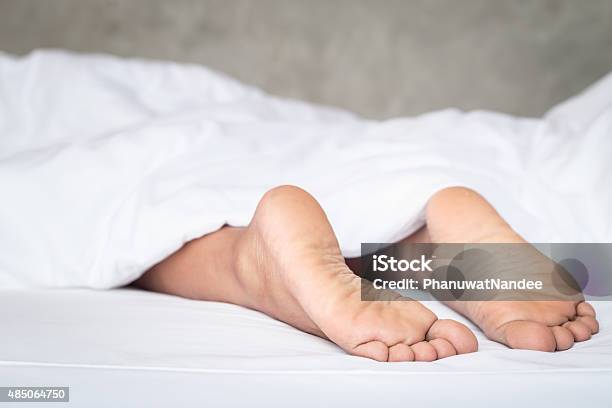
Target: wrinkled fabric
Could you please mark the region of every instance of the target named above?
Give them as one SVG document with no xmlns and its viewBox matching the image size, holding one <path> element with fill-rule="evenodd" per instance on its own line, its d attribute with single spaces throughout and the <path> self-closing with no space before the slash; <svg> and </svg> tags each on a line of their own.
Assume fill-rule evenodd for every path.
<svg viewBox="0 0 612 408">
<path fill-rule="evenodd" d="M 358 256 L 361 242 L 394 242 L 423 226 L 423 210 L 431 194 L 445 186 L 465 185 L 484 194 L 517 231 L 534 242 L 612 242 L 612 163 L 612 75 L 607 76 L 580 95 L 552 109 L 544 118 L 517 118 L 494 112 L 445 110 L 415 117 L 380 121 L 365 120 L 344 111 L 274 97 L 202 67 L 164 62 L 122 59 L 100 55 L 80 55 L 46 49 L 20 58 L 0 53 L 0 287 L 76 287 L 109 288 L 127 284 L 188 241 L 214 231 L 225 225 L 246 226 L 262 194 L 280 184 L 295 184 L 309 191 L 326 211 L 346 256 Z"/>
</svg>

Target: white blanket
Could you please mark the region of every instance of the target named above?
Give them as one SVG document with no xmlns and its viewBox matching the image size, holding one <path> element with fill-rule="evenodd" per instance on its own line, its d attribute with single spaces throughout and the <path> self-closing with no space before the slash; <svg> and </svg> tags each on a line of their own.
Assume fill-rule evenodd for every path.
<svg viewBox="0 0 612 408">
<path fill-rule="evenodd" d="M 21 58 L 0 53 L 0 287 L 43 286 L 109 288 L 128 283 L 189 240 L 228 225 L 247 225 L 262 194 L 272 186 L 291 183 L 310 191 L 327 211 L 345 255 L 358 255 L 361 242 L 390 242 L 407 235 L 422 225 L 422 209 L 430 195 L 443 186 L 459 184 L 473 187 L 486 196 L 521 234 L 533 242 L 612 242 L 612 186 L 612 74 L 582 94 L 551 110 L 543 119 L 522 119 L 496 113 L 447 110 L 416 117 L 377 122 L 363 120 L 348 113 L 275 98 L 201 67 L 53 51 L 40 51 Z"/>
</svg>

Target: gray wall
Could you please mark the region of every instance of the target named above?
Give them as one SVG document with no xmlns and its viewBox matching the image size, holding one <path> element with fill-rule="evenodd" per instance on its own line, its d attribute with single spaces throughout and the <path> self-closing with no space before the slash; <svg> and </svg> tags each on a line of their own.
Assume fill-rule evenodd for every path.
<svg viewBox="0 0 612 408">
<path fill-rule="evenodd" d="M 368 116 L 378 118 L 412 114 L 455 105 L 467 109 L 484 108 L 524 115 L 539 115 L 552 105 L 577 92 L 612 69 L 612 1 L 608 0 L 400 0 L 69 0 L 0 0 L 0 50 L 22 54 L 38 47 L 58 47 L 81 51 L 99 51 L 125 56 L 139 56 L 202 63 L 277 94 L 344 107 Z"/>
</svg>

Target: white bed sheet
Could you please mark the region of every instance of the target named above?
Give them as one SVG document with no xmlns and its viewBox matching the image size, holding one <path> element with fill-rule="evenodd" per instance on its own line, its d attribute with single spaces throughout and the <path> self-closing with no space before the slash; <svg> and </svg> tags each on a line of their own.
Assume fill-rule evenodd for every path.
<svg viewBox="0 0 612 408">
<path fill-rule="evenodd" d="M 536 401 L 538 406 L 610 406 L 609 386 L 612 382 L 612 302 L 597 303 L 602 333 L 566 352 L 546 353 L 510 349 L 485 339 L 477 329 L 463 318 L 437 302 L 427 304 L 441 317 L 452 317 L 465 323 L 477 333 L 480 344 L 479 353 L 452 357 L 431 363 L 381 363 L 347 355 L 332 343 L 304 333 L 260 313 L 229 304 L 195 301 L 130 289 L 104 290 L 0 290 L 0 385 L 39 386 L 43 385 L 70 386 L 71 405 L 92 407 L 147 406 L 403 406 L 530 406 Z"/>
</svg>

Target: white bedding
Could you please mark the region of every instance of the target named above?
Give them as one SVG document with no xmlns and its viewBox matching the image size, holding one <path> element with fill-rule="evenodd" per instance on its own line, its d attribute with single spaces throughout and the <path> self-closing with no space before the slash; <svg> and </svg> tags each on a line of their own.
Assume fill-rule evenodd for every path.
<svg viewBox="0 0 612 408">
<path fill-rule="evenodd" d="M 612 74 L 581 95 L 551 110 L 544 119 L 521 119 L 489 112 L 442 111 L 415 118 L 379 122 L 365 121 L 344 112 L 277 99 L 199 67 L 43 50 L 23 58 L 0 54 L 0 353 L 0 385 L 71 385 L 71 401 L 78 406 L 260 406 L 272 404 L 286 406 L 525 406 L 536 400 L 539 406 L 608 406 L 612 369 L 612 303 L 597 304 L 602 333 L 566 352 L 550 354 L 512 350 L 487 340 L 470 324 L 480 338 L 480 352 L 429 363 L 380 363 L 346 355 L 333 344 L 301 332 L 261 314 L 232 305 L 193 301 L 131 290 L 37 289 L 33 286 L 109 288 L 125 284 L 187 241 L 226 224 L 246 225 L 262 192 L 276 184 L 291 183 L 305 187 L 322 201 L 347 255 L 358 253 L 361 241 L 384 242 L 406 235 L 420 225 L 422 207 L 431 192 L 444 185 L 459 183 L 475 187 L 490 199 L 515 228 L 533 242 L 611 242 Z M 436 302 L 427 305 L 441 317 L 462 318 Z"/>
<path fill-rule="evenodd" d="M 132 290 L 93 291 L 89 290 L 0 290 L 0 385 L 70 386 L 71 406 L 101 407 L 142 406 L 209 406 L 374 407 L 439 407 L 460 406 L 483 407 L 610 407 L 610 384 L 612 380 L 612 302 L 597 303 L 602 331 L 586 343 L 578 343 L 569 351 L 554 353 L 513 350 L 487 340 L 467 321 L 437 302 L 427 303 L 440 317 L 456 318 L 474 329 L 480 343 L 479 353 L 452 357 L 431 363 L 381 363 L 347 355 L 332 343 L 304 333 L 259 313 L 229 304 L 192 301 L 175 297 Z"/>
<path fill-rule="evenodd" d="M 109 288 L 126 284 L 189 240 L 215 230 L 224 224 L 247 225 L 262 193 L 276 185 L 287 183 L 303 186 L 319 200 L 329 216 L 345 255 L 358 255 L 361 242 L 389 242 L 404 237 L 421 225 L 423 205 L 435 190 L 452 183 L 474 187 L 487 197 L 518 231 L 534 242 L 612 242 L 612 230 L 610 177 L 612 170 L 612 74 L 582 95 L 552 110 L 544 119 L 522 119 L 489 112 L 440 111 L 415 118 L 379 122 L 365 121 L 343 112 L 277 99 L 200 67 L 41 50 L 22 59 L 0 54 L 0 180 L 2 192 L 0 211 L 0 287 L 78 287 Z"/>
</svg>

